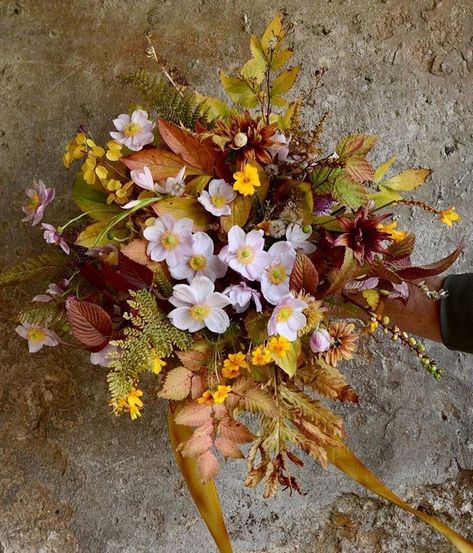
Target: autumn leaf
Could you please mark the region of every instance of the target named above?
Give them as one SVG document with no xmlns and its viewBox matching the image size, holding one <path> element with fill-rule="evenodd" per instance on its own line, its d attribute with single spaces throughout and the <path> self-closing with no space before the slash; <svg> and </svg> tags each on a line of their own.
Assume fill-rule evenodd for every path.
<svg viewBox="0 0 473 553">
<path fill-rule="evenodd" d="M 353 254 L 353 250 L 346 248 L 342 265 L 337 271 L 334 278 L 325 294 L 328 296 L 333 294 L 343 289 L 346 283 L 354 278 L 357 274 L 357 264 Z"/>
<path fill-rule="evenodd" d="M 226 458 L 234 458 L 236 459 L 241 458 L 245 458 L 242 452 L 236 444 L 232 441 L 222 437 L 220 437 L 215 440 L 215 445 L 222 455 Z"/>
<path fill-rule="evenodd" d="M 383 178 L 384 176 L 396 159 L 397 155 L 395 155 L 390 158 L 381 164 L 377 167 L 374 173 L 373 181 L 377 184 L 379 184 Z"/>
<path fill-rule="evenodd" d="M 294 376 L 297 369 L 298 359 L 301 352 L 301 344 L 299 339 L 289 343 L 289 349 L 284 354 L 280 355 L 273 352 L 271 354 L 274 362 L 287 374 L 291 377 Z"/>
<path fill-rule="evenodd" d="M 183 366 L 190 370 L 190 371 L 197 372 L 201 370 L 206 367 L 206 363 L 210 360 L 211 354 L 211 350 L 205 344 L 197 343 L 193 349 L 188 351 L 176 352 L 177 355 Z M 203 349 L 197 349 L 201 347 Z"/>
<path fill-rule="evenodd" d="M 374 174 L 373 168 L 370 162 L 363 157 L 354 155 L 349 157 L 346 162 L 345 166 L 345 170 L 348 176 L 352 179 L 360 183 L 373 180 Z"/>
<path fill-rule="evenodd" d="M 402 240 L 393 242 L 388 249 L 389 255 L 397 259 L 403 259 L 411 255 L 414 249 L 416 240 L 415 234 L 409 232 L 406 237 Z"/>
<path fill-rule="evenodd" d="M 109 237 L 105 235 L 97 242 L 97 238 L 100 234 L 106 227 L 109 223 L 106 221 L 99 221 L 89 225 L 82 231 L 79 234 L 75 241 L 76 245 L 86 248 L 91 248 L 96 246 L 100 247 L 114 242 Z"/>
<path fill-rule="evenodd" d="M 243 107 L 253 108 L 257 106 L 258 102 L 258 98 L 257 96 L 249 85 L 245 80 L 235 77 L 228 76 L 222 71 L 220 71 L 220 80 L 225 91 L 232 100 Z"/>
<path fill-rule="evenodd" d="M 175 416 L 175 421 L 178 425 L 182 425 L 196 427 L 200 426 L 206 422 L 211 416 L 212 408 L 210 405 L 200 404 L 193 402 L 179 406 Z"/>
<path fill-rule="evenodd" d="M 133 261 L 142 265 L 146 266 L 152 270 L 156 268 L 161 266 L 160 263 L 151 260 L 147 254 L 147 241 L 143 239 L 134 239 L 129 243 L 121 247 L 120 253 L 126 256 Z"/>
<path fill-rule="evenodd" d="M 336 153 L 342 158 L 346 158 L 355 154 L 364 157 L 370 152 L 377 142 L 377 136 L 369 134 L 352 134 L 354 135 L 349 135 L 341 139 L 336 146 Z"/>
<path fill-rule="evenodd" d="M 158 395 L 163 398 L 176 401 L 183 400 L 189 395 L 191 388 L 191 384 L 192 372 L 184 367 L 178 367 L 168 372 L 163 387 Z"/>
<path fill-rule="evenodd" d="M 93 220 L 107 222 L 122 211 L 117 205 L 110 205 L 106 203 L 107 195 L 103 190 L 96 187 L 85 182 L 81 174 L 77 174 L 72 186 L 72 196 L 75 203 L 84 213 L 88 213 Z"/>
<path fill-rule="evenodd" d="M 243 424 L 238 421 L 232 419 L 226 418 L 221 421 L 218 427 L 218 432 L 221 437 L 230 440 L 235 443 L 240 444 L 248 443 L 254 440 L 255 438 L 254 434 Z"/>
<path fill-rule="evenodd" d="M 272 85 L 271 92 L 272 96 L 279 96 L 288 92 L 293 86 L 296 80 L 300 70 L 300 66 L 296 66 L 283 72 L 277 76 Z"/>
<path fill-rule="evenodd" d="M 213 444 L 212 436 L 211 436 L 213 429 L 213 424 L 211 419 L 210 419 L 201 426 L 195 429 L 190 438 L 178 446 L 178 451 L 185 457 L 196 457 L 203 454 L 211 448 Z"/>
<path fill-rule="evenodd" d="M 398 191 L 411 191 L 422 185 L 431 174 L 433 172 L 429 169 L 425 169 L 422 168 L 418 169 L 411 169 L 404 171 L 397 175 L 383 182 L 383 186 L 391 190 Z"/>
<path fill-rule="evenodd" d="M 70 326 L 72 335 L 80 342 L 92 351 L 98 351 L 107 345 L 111 337 L 113 330 L 112 322 L 110 317 L 104 309 L 98 305 L 90 302 L 78 300 L 76 297 L 69 297 L 66 303 L 68 321 Z"/>
<path fill-rule="evenodd" d="M 219 463 L 214 454 L 208 451 L 198 457 L 197 462 L 197 466 L 203 483 L 207 482 L 215 477 L 219 470 Z"/>
<path fill-rule="evenodd" d="M 186 166 L 186 175 L 193 175 L 201 173 L 201 170 L 193 168 L 190 164 L 186 164 L 183 158 L 172 152 L 155 148 L 147 148 L 120 159 L 130 170 L 142 170 L 144 166 L 148 167 L 155 181 L 161 181 L 171 177 L 175 177 L 185 164 Z"/>
<path fill-rule="evenodd" d="M 196 198 L 192 197 L 169 197 L 160 200 L 153 204 L 153 209 L 158 216 L 169 215 L 175 219 L 190 218 L 193 223 L 193 231 L 205 231 L 213 221 L 211 214 L 200 204 Z"/>
<path fill-rule="evenodd" d="M 425 278 L 438 275 L 446 270 L 454 263 L 461 253 L 463 249 L 463 243 L 460 243 L 458 247 L 450 254 L 444 258 L 440 260 L 424 266 L 412 266 L 397 270 L 397 274 L 401 279 L 410 280 Z"/>
<path fill-rule="evenodd" d="M 153 283 L 153 272 L 147 267 L 134 261 L 120 251 L 118 252 L 118 271 L 127 283 L 131 289 L 137 290 L 138 289 L 147 288 Z"/>
<path fill-rule="evenodd" d="M 195 96 L 197 103 L 202 106 L 202 110 L 205 114 L 207 121 L 211 122 L 217 119 L 225 119 L 228 115 L 230 111 L 230 107 L 222 100 L 216 97 L 205 96 L 195 91 Z"/>
<path fill-rule="evenodd" d="M 231 215 L 220 217 L 220 224 L 223 231 L 228 232 L 232 226 L 236 225 L 243 227 L 246 223 L 251 212 L 252 200 L 250 196 L 237 195 L 230 206 L 231 210 Z"/>
<path fill-rule="evenodd" d="M 297 293 L 304 291 L 315 296 L 319 280 L 318 272 L 312 262 L 304 252 L 303 250 L 298 250 L 290 277 L 289 282 L 290 289 L 294 292 Z"/>
<path fill-rule="evenodd" d="M 335 180 L 333 187 L 329 192 L 337 202 L 353 209 L 357 209 L 366 203 L 368 198 L 367 192 L 365 188 L 361 183 L 351 179 L 348 175 L 340 174 Z"/>
</svg>

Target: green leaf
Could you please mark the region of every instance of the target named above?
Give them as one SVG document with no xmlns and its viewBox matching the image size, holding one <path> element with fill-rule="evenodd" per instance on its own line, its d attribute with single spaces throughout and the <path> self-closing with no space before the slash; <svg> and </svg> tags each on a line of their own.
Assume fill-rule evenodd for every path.
<svg viewBox="0 0 473 553">
<path fill-rule="evenodd" d="M 153 205 L 153 209 L 158 216 L 165 214 L 170 215 L 177 220 L 186 217 L 192 219 L 194 231 L 206 230 L 213 221 L 212 215 L 200 204 L 196 198 L 192 197 L 169 197 L 158 201 Z"/>
<path fill-rule="evenodd" d="M 232 226 L 236 225 L 243 227 L 246 223 L 250 215 L 252 204 L 252 200 L 250 196 L 243 196 L 238 194 L 230 205 L 232 213 L 228 216 L 224 216 L 220 217 L 221 228 L 226 232 L 228 232 Z"/>
<path fill-rule="evenodd" d="M 411 169 L 404 171 L 397 175 L 389 179 L 383 183 L 383 186 L 391 190 L 400 191 L 411 191 L 422 185 L 430 175 L 432 172 L 430 169 L 420 168 L 418 169 Z"/>
<path fill-rule="evenodd" d="M 250 40 L 250 46 L 252 54 L 252 57 L 249 61 L 245 63 L 241 69 L 241 73 L 244 78 L 250 80 L 254 79 L 257 83 L 261 83 L 263 81 L 267 67 L 267 64 L 264 53 L 262 49 L 260 40 L 254 34 Z"/>
<path fill-rule="evenodd" d="M 286 131 L 291 128 L 292 121 L 295 115 L 297 114 L 301 104 L 301 100 L 297 100 L 290 103 L 285 112 L 278 115 L 277 119 L 278 125 L 281 131 Z"/>
<path fill-rule="evenodd" d="M 345 158 L 355 154 L 364 157 L 370 152 L 377 142 L 377 136 L 368 134 L 353 134 L 345 137 L 339 141 L 336 147 L 336 152 L 341 158 Z"/>
<path fill-rule="evenodd" d="M 103 246 L 112 243 L 113 239 L 108 238 L 108 236 L 103 236 L 101 240 L 97 242 L 97 238 L 108 225 L 107 221 L 99 221 L 86 227 L 78 236 L 75 242 L 76 245 L 81 246 L 87 248 L 91 248 L 97 246 Z"/>
<path fill-rule="evenodd" d="M 272 71 L 277 71 L 283 67 L 291 58 L 294 52 L 290 49 L 283 49 L 274 56 L 270 66 Z"/>
<path fill-rule="evenodd" d="M 85 182 L 81 174 L 78 174 L 76 177 L 72 186 L 72 196 L 75 203 L 83 212 L 88 213 L 90 217 L 98 221 L 108 221 L 113 218 L 116 214 L 121 212 L 121 208 L 116 205 L 106 205 L 107 194 L 97 188 L 90 185 Z"/>
<path fill-rule="evenodd" d="M 272 20 L 264 32 L 261 39 L 261 44 L 263 51 L 267 54 L 269 51 L 270 47 L 284 39 L 285 33 L 283 25 L 283 17 L 282 13 L 278 13 Z"/>
<path fill-rule="evenodd" d="M 203 95 L 198 92 L 195 92 L 195 96 L 197 101 L 202 105 L 207 121 L 212 122 L 217 119 L 226 119 L 230 111 L 230 107 L 222 100 L 216 97 L 211 97 Z"/>
<path fill-rule="evenodd" d="M 296 66 L 281 73 L 274 81 L 271 88 L 271 96 L 279 96 L 288 92 L 293 86 L 296 80 L 300 70 L 300 66 Z"/>
<path fill-rule="evenodd" d="M 213 176 L 209 175 L 200 175 L 195 177 L 190 181 L 186 185 L 186 194 L 197 196 L 203 191 Z"/>
<path fill-rule="evenodd" d="M 278 355 L 274 353 L 271 354 L 274 361 L 283 371 L 291 377 L 294 375 L 297 369 L 297 363 L 299 356 L 301 352 L 301 344 L 299 338 L 293 342 L 289 342 L 289 350 L 283 355 Z"/>
<path fill-rule="evenodd" d="M 378 209 L 391 204 L 402 199 L 402 196 L 395 192 L 388 189 L 381 185 L 379 185 L 379 192 L 369 194 L 369 198 L 375 202 L 375 207 Z"/>
<path fill-rule="evenodd" d="M 258 106 L 258 99 L 256 95 L 245 80 L 235 77 L 231 77 L 220 71 L 220 78 L 223 88 L 231 99 L 236 103 L 244 107 L 252 108 Z"/>
<path fill-rule="evenodd" d="M 376 184 L 380 183 L 382 179 L 391 166 L 394 162 L 397 156 L 395 155 L 377 167 L 374 174 L 373 180 Z"/>
<path fill-rule="evenodd" d="M 336 201 L 345 206 L 356 209 L 365 204 L 368 197 L 366 189 L 362 184 L 352 180 L 342 175 L 336 179 L 336 180 L 332 190 L 330 192 Z"/>
</svg>

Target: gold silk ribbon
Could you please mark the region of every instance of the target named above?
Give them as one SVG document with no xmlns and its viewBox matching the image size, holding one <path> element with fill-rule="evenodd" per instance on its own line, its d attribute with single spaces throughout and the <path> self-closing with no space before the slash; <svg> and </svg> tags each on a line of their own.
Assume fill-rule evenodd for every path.
<svg viewBox="0 0 473 553">
<path fill-rule="evenodd" d="M 168 413 L 168 425 L 172 446 L 176 461 L 192 497 L 197 509 L 208 528 L 220 553 L 232 553 L 233 551 L 228 532 L 226 528 L 216 487 L 213 481 L 202 484 L 197 468 L 196 459 L 183 457 L 177 450 L 178 445 L 188 439 L 192 434 L 192 429 L 188 427 L 176 424 L 173 415 L 170 410 Z"/>
<path fill-rule="evenodd" d="M 438 519 L 412 507 L 400 498 L 369 470 L 353 453 L 350 449 L 344 445 L 338 448 L 327 448 L 329 459 L 331 463 L 348 476 L 375 494 L 388 500 L 402 509 L 414 515 L 435 529 L 446 537 L 457 549 L 461 553 L 473 553 L 473 543 L 467 540 Z"/>
</svg>

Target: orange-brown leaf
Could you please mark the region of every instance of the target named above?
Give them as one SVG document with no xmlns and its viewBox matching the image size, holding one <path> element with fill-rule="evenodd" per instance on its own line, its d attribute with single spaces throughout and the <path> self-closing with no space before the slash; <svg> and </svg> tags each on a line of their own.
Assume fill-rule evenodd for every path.
<svg viewBox="0 0 473 553">
<path fill-rule="evenodd" d="M 141 170 L 146 165 L 150 170 L 154 180 L 163 180 L 169 177 L 174 177 L 181 169 L 186 164 L 186 174 L 188 175 L 201 173 L 185 163 L 182 157 L 166 150 L 162 150 L 157 148 L 147 148 L 122 158 L 121 161 L 131 170 Z"/>
<path fill-rule="evenodd" d="M 293 292 L 297 293 L 303 290 L 306 292 L 315 296 L 319 280 L 318 272 L 312 262 L 304 252 L 303 250 L 299 250 L 297 253 L 293 268 L 289 279 L 290 288 Z"/>
</svg>

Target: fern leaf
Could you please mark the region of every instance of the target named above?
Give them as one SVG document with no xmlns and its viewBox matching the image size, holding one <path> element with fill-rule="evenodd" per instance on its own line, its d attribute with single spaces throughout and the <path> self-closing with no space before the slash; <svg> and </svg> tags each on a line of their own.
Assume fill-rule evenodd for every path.
<svg viewBox="0 0 473 553">
<path fill-rule="evenodd" d="M 66 269 L 69 265 L 69 261 L 66 255 L 62 254 L 58 249 L 51 249 L 51 251 L 32 258 L 29 258 L 6 270 L 0 274 L 0 286 L 6 286 L 34 280 L 38 278 L 54 280 L 58 279 L 64 275 Z"/>
<path fill-rule="evenodd" d="M 196 124 L 199 119 L 205 119 L 205 102 L 197 102 L 195 96 L 192 92 L 178 91 L 167 82 L 162 79 L 160 75 L 152 75 L 143 69 L 139 69 L 129 74 L 118 76 L 119 80 L 124 84 L 131 84 L 137 89 L 141 96 L 146 108 L 156 116 L 179 125 L 181 124 L 190 129 L 194 129 Z"/>
<path fill-rule="evenodd" d="M 65 312 L 62 308 L 64 304 L 53 300 L 45 303 L 32 302 L 23 307 L 17 316 L 18 322 L 36 325 L 45 325 L 52 328 L 59 326 L 66 322 Z"/>
</svg>

